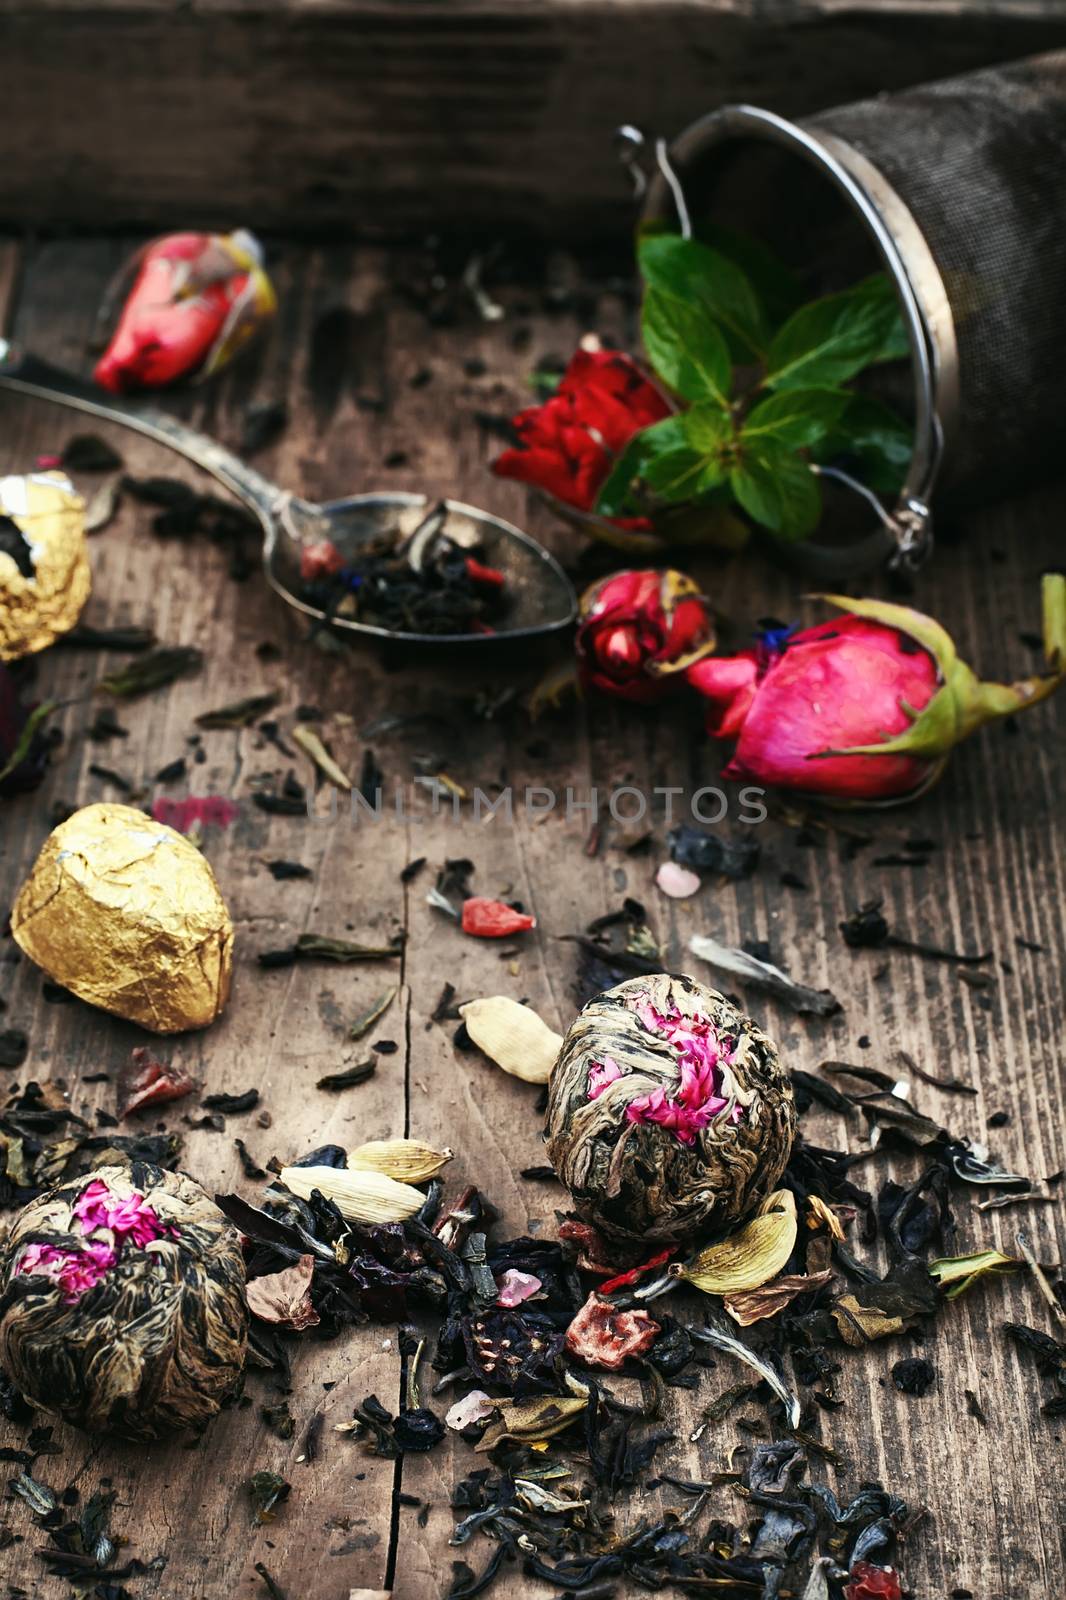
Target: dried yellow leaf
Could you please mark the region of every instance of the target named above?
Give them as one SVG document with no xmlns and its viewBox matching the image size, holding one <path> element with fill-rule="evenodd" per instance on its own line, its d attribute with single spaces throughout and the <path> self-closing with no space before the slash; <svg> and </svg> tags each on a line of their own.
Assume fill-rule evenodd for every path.
<svg viewBox="0 0 1066 1600">
<path fill-rule="evenodd" d="M 809 1194 L 806 1201 L 808 1209 L 807 1226 L 813 1230 L 824 1226 L 836 1240 L 843 1242 L 845 1238 L 845 1231 L 842 1223 L 835 1210 L 828 1205 L 817 1195 Z"/>
<path fill-rule="evenodd" d="M 331 782 L 344 791 L 352 790 L 352 782 L 329 753 L 317 734 L 306 726 L 298 725 L 292 731 L 292 738 L 304 751 L 322 774 Z"/>
<path fill-rule="evenodd" d="M 688 1264 L 676 1270 L 676 1274 L 706 1293 L 723 1296 L 757 1288 L 781 1272 L 795 1247 L 798 1229 L 795 1200 L 790 1190 L 777 1190 L 764 1201 L 757 1215 L 729 1237 L 705 1249 Z"/>
<path fill-rule="evenodd" d="M 530 1083 L 546 1084 L 563 1043 L 562 1037 L 549 1027 L 531 1008 L 504 995 L 472 1000 L 459 1008 L 471 1040 L 492 1060 L 510 1074 Z"/>
<path fill-rule="evenodd" d="M 376 1171 L 401 1182 L 415 1184 L 427 1181 L 436 1176 L 453 1157 L 451 1149 L 440 1151 L 421 1141 L 399 1138 L 391 1140 L 371 1141 L 356 1148 L 348 1155 L 348 1168 L 353 1170 Z"/>
<path fill-rule="evenodd" d="M 426 1198 L 422 1192 L 379 1171 L 336 1169 L 328 1166 L 284 1167 L 279 1174 L 281 1182 L 294 1194 L 306 1201 L 315 1189 L 334 1202 L 344 1217 L 351 1221 L 376 1223 L 406 1220 L 420 1209 Z"/>
<path fill-rule="evenodd" d="M 503 1439 L 518 1440 L 534 1448 L 570 1425 L 589 1403 L 587 1398 L 561 1398 L 549 1396 L 518 1402 L 504 1402 L 499 1406 L 500 1419 L 488 1429 L 475 1448 L 480 1452 L 488 1451 Z"/>
</svg>

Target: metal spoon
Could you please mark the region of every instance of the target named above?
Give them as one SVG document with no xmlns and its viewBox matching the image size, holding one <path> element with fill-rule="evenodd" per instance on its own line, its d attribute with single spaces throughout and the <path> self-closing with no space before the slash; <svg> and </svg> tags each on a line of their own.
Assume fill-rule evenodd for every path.
<svg viewBox="0 0 1066 1600">
<path fill-rule="evenodd" d="M 556 560 L 530 536 L 504 520 L 475 507 L 449 500 L 441 502 L 447 517 L 447 534 L 460 545 L 477 545 L 489 563 L 505 572 L 510 606 L 495 632 L 440 635 L 394 630 L 327 613 L 301 596 L 300 563 L 302 547 L 315 540 L 330 539 L 347 561 L 353 559 L 364 542 L 393 534 L 405 542 L 425 521 L 432 503 L 426 496 L 396 492 L 366 493 L 320 505 L 276 486 L 215 441 L 165 413 L 103 397 L 92 385 L 0 339 L 0 387 L 52 401 L 133 429 L 175 450 L 218 480 L 250 509 L 264 529 L 263 564 L 268 582 L 293 609 L 342 631 L 415 644 L 482 645 L 549 634 L 569 627 L 576 614 L 576 598 L 572 586 Z"/>
</svg>

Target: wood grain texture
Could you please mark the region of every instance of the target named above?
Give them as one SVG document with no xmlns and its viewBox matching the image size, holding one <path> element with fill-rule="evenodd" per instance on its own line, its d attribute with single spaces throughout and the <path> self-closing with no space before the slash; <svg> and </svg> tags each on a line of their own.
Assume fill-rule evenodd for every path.
<svg viewBox="0 0 1066 1600">
<path fill-rule="evenodd" d="M 204 647 L 205 674 L 118 711 L 130 737 L 101 749 L 85 740 L 91 686 L 117 659 L 57 650 L 36 664 L 35 692 L 72 699 L 61 716 L 65 737 L 44 787 L 0 812 L 0 905 L 8 904 L 47 832 L 50 806 L 106 797 L 88 762 L 105 761 L 155 793 L 150 774 L 183 752 L 197 712 L 265 688 L 282 688 L 281 737 L 301 704 L 320 707 L 320 730 L 350 774 L 372 747 L 389 783 L 405 785 L 409 815 L 355 828 L 264 816 L 249 800 L 258 781 L 311 772 L 254 731 L 204 734 L 205 764 L 190 766 L 189 792 L 226 794 L 241 802 L 238 822 L 204 842 L 238 926 L 234 999 L 219 1025 L 161 1047 L 216 1091 L 259 1086 L 273 1124 L 230 1117 L 225 1135 L 187 1129 L 186 1168 L 208 1186 L 254 1195 L 231 1144 L 240 1135 L 262 1165 L 321 1143 L 409 1133 L 452 1146 L 449 1193 L 474 1180 L 493 1198 L 506 1230 L 551 1233 L 562 1191 L 516 1175 L 544 1158 L 533 1090 L 452 1046 L 453 1025 L 429 1021 L 445 980 L 464 998 L 500 992 L 527 999 L 560 1030 L 574 1013 L 572 933 L 630 893 L 644 902 L 672 966 L 714 979 L 685 949 L 691 932 L 769 940 L 776 959 L 805 981 L 833 988 L 847 1009 L 828 1022 L 800 1021 L 753 994 L 744 998 L 795 1067 L 835 1056 L 895 1070 L 903 1048 L 931 1071 L 973 1081 L 973 1100 L 915 1084 L 915 1102 L 1039 1179 L 1063 1169 L 1062 702 L 980 735 L 955 757 L 948 779 L 910 810 L 861 818 L 877 840 L 851 860 L 832 831 L 811 847 L 779 820 L 761 826 L 761 868 L 743 884 L 709 884 L 690 902 L 665 901 L 652 885 L 667 830 L 660 799 L 649 849 L 632 854 L 608 815 L 597 855 L 586 854 L 589 813 L 566 815 L 565 793 L 715 784 L 721 754 L 702 737 L 695 704 L 649 713 L 606 703 L 530 723 L 513 700 L 485 715 L 501 692 L 533 681 L 537 662 L 478 665 L 456 654 L 422 665 L 364 651 L 324 655 L 258 579 L 234 586 L 217 549 L 154 539 L 147 514 L 129 505 L 93 543 L 93 623 L 152 622 L 163 641 Z M 65 1456 L 40 1460 L 39 1476 L 60 1488 L 75 1475 L 83 1495 L 108 1476 L 120 1491 L 115 1521 L 139 1557 L 168 1556 L 163 1577 L 138 1582 L 137 1595 L 261 1598 L 260 1562 L 294 1600 L 342 1600 L 351 1593 L 428 1600 L 447 1589 L 451 1484 L 482 1461 L 456 1442 L 394 1470 L 333 1429 L 369 1391 L 395 1406 L 399 1375 L 394 1329 L 369 1326 L 333 1343 L 302 1343 L 294 1367 L 295 1441 L 284 1445 L 264 1428 L 258 1410 L 277 1396 L 253 1373 L 246 1406 L 218 1419 L 198 1446 L 117 1447 L 57 1429 Z M 487 476 L 494 443 L 476 417 L 523 402 L 528 367 L 586 331 L 571 311 L 547 315 L 521 284 L 505 292 L 506 321 L 433 328 L 397 289 L 411 266 L 403 252 L 342 248 L 282 254 L 280 336 L 210 390 L 175 403 L 231 443 L 246 400 L 287 395 L 293 422 L 262 468 L 313 497 L 390 484 L 475 500 L 567 548 L 566 536 L 518 488 Z M 906 1342 L 844 1353 L 838 1387 L 847 1408 L 821 1417 L 822 1437 L 848 1464 L 811 1471 L 844 1493 L 874 1475 L 931 1511 L 901 1558 L 912 1591 L 925 1598 L 964 1589 L 983 1600 L 1041 1600 L 1063 1592 L 1061 1426 L 1039 1416 L 1037 1381 L 999 1331 L 1007 1317 L 1043 1326 L 1045 1314 L 1028 1278 L 985 1285 L 944 1313 L 928 1345 L 938 1385 L 923 1401 L 897 1394 L 887 1374 Z M 920 602 L 950 626 L 964 655 L 991 672 L 1029 669 L 1040 571 L 1060 559 L 1066 492 L 1052 488 L 975 515 L 921 577 Z M 142 1035 L 77 1003 L 47 1003 L 37 971 L 0 943 L 0 997 L 32 1043 L 23 1078 L 63 1077 L 78 1111 L 114 1107 L 114 1085 L 85 1085 L 84 1074 L 117 1069 Z M 46 244 L 29 257 L 14 315 L 15 333 L 45 356 L 83 366 L 96 298 L 123 246 Z M 433 872 L 451 855 L 472 858 L 479 892 L 515 894 L 537 912 L 538 928 L 513 955 L 463 936 L 424 901 Z M 894 926 L 937 943 L 994 950 L 987 988 L 970 988 L 955 969 L 907 954 L 846 951 L 836 925 L 859 901 L 880 894 Z M 306 930 L 384 936 L 401 927 L 409 936 L 402 967 L 257 969 L 255 953 Z M 815 615 L 792 581 L 753 557 L 699 572 L 738 640 L 759 615 Z M 415 775 L 441 768 L 466 787 L 546 785 L 562 800 L 542 818 L 437 814 Z M 683 1477 L 720 1470 L 739 1436 L 731 1421 L 688 1442 L 700 1409 L 737 1377 L 723 1360 L 693 1395 L 671 1390 L 677 1440 L 663 1459 Z M 961 1196 L 959 1250 L 997 1243 L 1010 1250 L 1021 1225 L 1046 1263 L 1062 1256 L 1062 1204 L 983 1214 Z M 336 1097 L 314 1090 L 315 1080 L 364 1051 L 345 1040 L 345 1024 L 398 977 L 404 993 L 371 1036 L 398 1042 L 370 1082 Z M 79 420 L 42 404 L 0 395 L 3 470 L 18 470 L 83 428 Z M 309 386 L 308 342 L 320 314 L 341 304 L 354 312 L 342 379 Z M 43 1539 L 22 1502 L 8 1501 L 0 1518 L 17 1535 L 18 1582 L 37 1600 L 61 1600 L 32 1553 Z M 294 1490 L 273 1525 L 253 1529 L 241 1482 L 260 1467 L 283 1471 Z M 153 446 L 110 431 L 133 473 L 187 471 Z M 628 307 L 616 293 L 601 293 L 586 318 L 604 334 L 631 338 Z M 916 835 L 937 841 L 928 866 L 907 871 L 872 864 Z M 840 1145 L 858 1133 L 828 1114 L 807 1122 L 815 1142 Z M 275 883 L 264 863 L 279 856 L 307 863 L 312 880 Z M 509 1568 L 494 1594 L 531 1600 L 535 1589 Z M 300 1462 L 306 1427 L 324 1414 L 318 1460 Z M 863 1177 L 873 1185 L 906 1165 L 878 1158 Z M 625 1523 L 659 1503 L 637 1497 L 616 1509 Z M 254 651 L 266 639 L 282 645 L 281 661 L 261 662 Z M 964 1390 L 978 1394 L 989 1426 L 967 1415 Z M 404 887 L 399 871 L 421 856 L 426 870 Z M 490 1551 L 484 1543 L 457 1552 L 478 1566 Z M 1003 1109 L 1009 1124 L 986 1136 L 987 1116 Z M 799 874 L 809 892 L 782 887 L 781 871 Z M 725 1489 L 715 1514 L 743 1515 Z"/>
<path fill-rule="evenodd" d="M 469 0 L 443 5 L 423 0 L 201 0 L 178 7 L 162 0 L 0 0 L 4 28 L 6 153 L 0 172 L 0 224 L 100 230 L 130 224 L 162 228 L 207 224 L 364 235 L 413 226 L 435 228 L 446 211 L 453 225 L 522 227 L 535 232 L 625 230 L 631 219 L 627 182 L 612 156 L 611 135 L 624 122 L 672 137 L 694 119 L 729 101 L 760 102 L 785 115 L 805 114 L 885 91 L 1062 46 L 1066 24 L 1054 0 L 993 0 L 976 8 L 948 0 L 624 0 Z"/>
</svg>

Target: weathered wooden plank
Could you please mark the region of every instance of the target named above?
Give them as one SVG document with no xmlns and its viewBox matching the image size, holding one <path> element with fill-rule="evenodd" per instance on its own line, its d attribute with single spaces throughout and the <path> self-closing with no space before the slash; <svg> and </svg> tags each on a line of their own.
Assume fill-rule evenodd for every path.
<svg viewBox="0 0 1066 1600">
<path fill-rule="evenodd" d="M 210 656 L 205 676 L 120 712 L 131 738 L 102 758 L 140 779 L 180 752 L 195 712 L 274 683 L 284 686 L 283 731 L 297 703 L 317 703 L 337 758 L 352 773 L 370 745 L 392 785 L 438 763 L 466 787 L 545 785 L 564 798 L 544 819 L 434 815 L 425 790 L 409 789 L 410 819 L 328 827 L 262 816 L 247 804 L 252 780 L 287 764 L 253 733 L 208 735 L 195 786 L 241 799 L 239 822 L 205 846 L 238 917 L 239 961 L 232 1010 L 214 1030 L 164 1046 L 216 1089 L 260 1085 L 274 1125 L 233 1119 L 225 1136 L 190 1131 L 186 1166 L 202 1179 L 249 1193 L 228 1141 L 239 1132 L 261 1163 L 333 1137 L 342 1143 L 407 1130 L 454 1148 L 449 1191 L 477 1181 L 501 1209 L 504 1229 L 550 1232 L 562 1191 L 516 1178 L 516 1169 L 544 1159 L 532 1090 L 452 1047 L 450 1027 L 426 1023 L 445 978 L 465 997 L 497 991 L 527 998 L 560 1028 L 573 1013 L 574 952 L 562 939 L 629 893 L 644 901 L 672 964 L 713 977 L 684 951 L 693 930 L 732 940 L 763 936 L 794 973 L 838 992 L 847 1011 L 826 1023 L 800 1022 L 753 994 L 748 1001 L 798 1067 L 834 1055 L 894 1069 L 902 1047 L 935 1072 L 957 1072 L 980 1089 L 973 1101 L 915 1085 L 917 1104 L 977 1138 L 995 1110 L 1012 1118 L 990 1138 L 1004 1161 L 1040 1177 L 1066 1166 L 1058 1041 L 1062 1011 L 1061 705 L 1052 704 L 972 742 L 941 786 L 908 812 L 861 819 L 878 841 L 850 861 L 833 833 L 812 850 L 778 821 L 759 829 L 764 858 L 755 878 L 668 903 L 652 885 L 666 835 L 660 801 L 649 851 L 630 855 L 608 816 L 598 856 L 585 855 L 588 814 L 565 815 L 565 792 L 715 783 L 719 763 L 692 704 L 649 714 L 613 704 L 567 711 L 531 728 L 515 705 L 481 718 L 473 696 L 527 683 L 536 667 L 392 664 L 364 651 L 335 660 L 310 647 L 256 580 L 234 589 L 213 549 L 158 544 L 131 509 L 94 543 L 96 621 L 143 621 L 148 611 L 169 642 L 199 642 Z M 41 1476 L 60 1484 L 84 1460 L 83 1491 L 110 1473 L 122 1491 L 118 1519 L 142 1557 L 167 1552 L 166 1591 L 247 1600 L 262 1593 L 257 1560 L 293 1595 L 330 1600 L 350 1589 L 427 1600 L 444 1588 L 451 1485 L 480 1461 L 450 1442 L 399 1474 L 331 1430 L 368 1391 L 394 1404 L 398 1375 L 390 1328 L 300 1347 L 292 1406 L 300 1427 L 291 1447 L 266 1434 L 258 1418 L 262 1380 L 250 1379 L 254 1405 L 221 1418 L 195 1452 L 91 1445 L 62 1429 L 67 1459 L 41 1462 Z M 517 318 L 434 329 L 392 289 L 407 267 L 402 254 L 337 250 L 282 260 L 283 326 L 275 343 L 196 404 L 197 416 L 232 440 L 244 398 L 287 393 L 294 423 L 264 465 L 293 486 L 324 495 L 386 482 L 464 495 L 560 538 L 520 489 L 485 476 L 491 446 L 474 415 L 522 401 L 525 370 L 546 350 L 565 352 L 582 328 L 573 315 L 520 315 L 533 344 L 512 349 Z M 1039 1416 L 1032 1379 L 998 1331 L 1007 1316 L 1041 1324 L 1043 1313 L 1028 1281 L 986 1285 L 944 1315 L 928 1352 L 939 1370 L 937 1390 L 921 1402 L 896 1394 L 886 1375 L 905 1345 L 844 1355 L 838 1387 L 847 1409 L 821 1417 L 822 1437 L 847 1459 L 846 1469 L 812 1469 L 842 1493 L 873 1474 L 933 1511 L 903 1562 L 915 1594 L 968 1589 L 983 1600 L 1039 1600 L 1064 1588 L 1051 1424 Z M 1057 559 L 1064 499 L 1054 489 L 980 514 L 922 577 L 920 601 L 945 619 L 966 655 L 988 669 L 1021 670 L 1029 660 L 1017 632 L 1034 627 L 1038 573 Z M 305 927 L 342 932 L 347 924 L 362 932 L 407 929 L 407 1008 L 395 1007 L 378 1032 L 402 1044 L 371 1082 L 333 1101 L 310 1086 L 344 1057 L 343 1024 L 389 981 L 380 970 L 257 972 L 253 954 Z M 119 1067 L 135 1032 L 76 1005 L 46 1006 L 29 964 L 0 962 L 0 992 L 33 1041 L 32 1072 L 66 1076 Z M 95 297 L 117 248 L 51 246 L 35 254 L 14 327 L 49 356 L 81 361 Z M 540 920 L 514 957 L 464 936 L 423 901 L 434 870 L 453 855 L 472 857 L 479 890 L 519 894 Z M 89 710 L 77 704 L 65 712 L 68 740 L 43 791 L 5 807 L 0 849 L 3 904 L 44 836 L 50 802 L 100 797 L 81 735 Z M 903 952 L 852 954 L 839 941 L 837 921 L 872 894 L 884 894 L 890 921 L 935 942 L 996 951 L 987 990 Z M 758 615 L 801 613 L 794 582 L 749 558 L 701 574 L 740 637 Z M 677 1441 L 664 1459 L 693 1476 L 721 1468 L 738 1436 L 731 1423 L 689 1445 L 695 1413 L 735 1377 L 724 1361 L 694 1396 L 674 1395 Z M 307 339 L 319 313 L 341 302 L 359 313 L 350 359 L 357 374 L 336 396 L 308 387 Z M 981 1215 L 961 1201 L 959 1248 L 1012 1241 L 1022 1224 L 1045 1262 L 1061 1256 L 1061 1205 Z M 27 463 L 75 429 L 63 414 L 2 397 L 5 467 Z M 286 1472 L 294 1494 L 271 1527 L 253 1533 L 238 1484 L 260 1465 Z M 40 691 L 85 692 L 106 663 L 57 651 L 38 664 Z M 922 872 L 874 867 L 873 859 L 922 834 L 940 845 Z M 133 472 L 175 470 L 164 454 L 115 434 Z M 262 864 L 276 855 L 305 860 L 312 882 L 275 884 Z M 302 1432 L 318 1406 L 326 1409 L 319 1461 L 297 1463 Z M 630 331 L 617 296 L 596 305 L 594 324 L 622 338 Z M 811 1122 L 815 1141 L 842 1144 L 855 1133 L 828 1116 Z M 77 1106 L 112 1105 L 107 1085 L 73 1090 Z M 253 649 L 265 637 L 284 642 L 282 662 L 262 665 Z M 496 1593 L 527 1598 L 536 1591 L 512 1568 Z M 396 1486 L 430 1504 L 428 1522 L 393 1498 Z M 979 1394 L 989 1428 L 967 1415 L 963 1389 Z M 35 1545 L 30 1520 L 19 1503 L 5 1517 Z M 400 867 L 425 855 L 424 874 L 403 889 Z M 385 395 L 385 415 L 359 409 L 358 393 Z M 808 894 L 778 884 L 786 867 L 810 883 Z M 33 1595 L 58 1600 L 59 1587 L 33 1574 Z M 484 1541 L 461 1553 L 476 1564 L 489 1553 Z M 1018 935 L 1044 945 L 1045 954 L 1016 949 Z M 387 710 L 406 720 L 369 733 Z M 476 356 L 489 370 L 475 377 L 461 364 Z M 875 1187 L 889 1167 L 878 1161 L 866 1177 Z M 723 1490 L 721 1514 L 740 1512 Z M 406 465 L 382 467 L 401 448 Z"/>
<path fill-rule="evenodd" d="M 998 0 L 975 9 L 953 0 L 848 0 L 847 5 L 819 0 L 625 0 L 467 0 L 447 6 L 392 0 L 214 0 L 192 4 L 4 0 L 8 158 L 0 171 L 0 222 L 86 228 L 242 223 L 265 229 L 371 233 L 414 225 L 437 229 L 444 213 L 456 224 L 594 233 L 628 226 L 627 186 L 611 157 L 612 130 L 626 122 L 670 135 L 726 100 L 758 101 L 795 115 L 1063 44 L 1066 26 L 1052 0 Z M 72 96 L 87 109 L 76 119 L 68 114 Z"/>
</svg>

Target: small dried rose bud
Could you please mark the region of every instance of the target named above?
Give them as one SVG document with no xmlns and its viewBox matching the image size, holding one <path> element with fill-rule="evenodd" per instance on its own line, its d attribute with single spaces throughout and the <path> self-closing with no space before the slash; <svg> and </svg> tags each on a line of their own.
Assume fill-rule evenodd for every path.
<svg viewBox="0 0 1066 1600">
<path fill-rule="evenodd" d="M 262 251 L 255 237 L 242 229 L 228 235 L 183 233 L 163 237 L 146 246 L 133 263 L 140 268 L 111 340 L 94 371 L 96 383 L 114 393 L 163 386 L 190 374 L 210 375 L 224 365 L 276 312 L 276 296 L 262 266 Z"/>
<path fill-rule="evenodd" d="M 684 671 L 711 651 L 715 642 L 714 625 L 707 603 L 693 581 L 676 570 L 620 571 L 595 584 L 582 596 L 580 621 L 575 641 L 579 674 L 584 685 L 640 704 L 660 700 L 670 687 L 670 675 Z"/>
<path fill-rule="evenodd" d="M 640 1355 L 649 1349 L 662 1329 L 645 1311 L 621 1311 L 593 1292 L 567 1329 L 565 1339 L 567 1349 L 588 1364 L 617 1372 L 628 1357 Z"/>
</svg>

